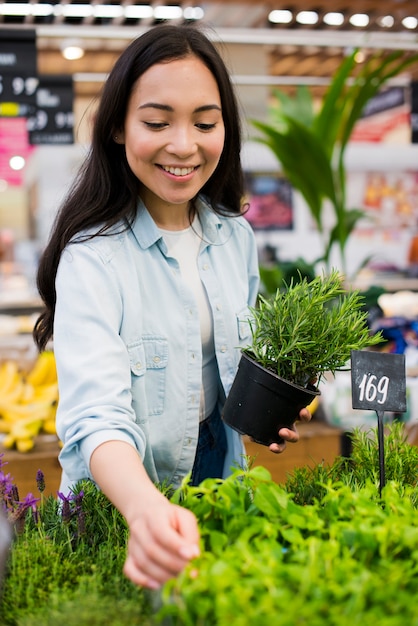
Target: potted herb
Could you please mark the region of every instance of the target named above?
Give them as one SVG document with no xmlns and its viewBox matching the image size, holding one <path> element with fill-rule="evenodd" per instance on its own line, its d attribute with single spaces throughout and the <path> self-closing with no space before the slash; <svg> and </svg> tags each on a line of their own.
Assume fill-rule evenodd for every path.
<svg viewBox="0 0 418 626">
<path fill-rule="evenodd" d="M 339 370 L 347 369 L 352 350 L 360 350 L 381 342 L 381 334 L 371 335 L 367 325 L 367 313 L 364 309 L 362 296 L 356 291 L 349 292 L 344 289 L 342 276 L 334 269 L 329 275 L 317 276 L 309 282 L 306 277 L 282 290 L 278 289 L 270 299 L 260 296 L 258 306 L 251 311 L 253 317 L 249 320 L 253 342 L 243 349 L 238 371 L 224 407 L 223 418 L 226 423 L 242 434 L 247 434 L 259 443 L 266 445 L 281 441 L 277 431 L 283 427 L 290 427 L 298 417 L 300 410 L 311 402 L 320 392 L 316 386 L 326 372 L 333 374 Z"/>
</svg>

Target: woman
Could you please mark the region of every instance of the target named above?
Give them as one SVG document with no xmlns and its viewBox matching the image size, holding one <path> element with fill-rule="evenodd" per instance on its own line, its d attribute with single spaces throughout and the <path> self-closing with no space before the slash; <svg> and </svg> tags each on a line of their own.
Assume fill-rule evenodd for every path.
<svg viewBox="0 0 418 626">
<path fill-rule="evenodd" d="M 169 502 L 154 485 L 157 481 L 177 486 L 189 472 L 195 485 L 208 476 L 223 477 L 244 453 L 239 435 L 223 425 L 219 411 L 233 381 L 239 358 L 239 347 L 249 341 L 248 307 L 255 303 L 258 287 L 258 265 L 254 234 L 242 215 L 243 177 L 240 162 L 240 120 L 228 73 L 215 47 L 195 27 L 162 25 L 152 29 L 131 43 L 116 63 L 105 85 L 95 119 L 90 152 L 60 211 L 38 268 L 38 288 L 46 306 L 35 327 L 35 338 L 41 351 L 53 336 L 60 390 L 56 429 L 64 445 L 60 455 L 63 473 L 61 490 L 68 490 L 78 479 L 92 478 L 126 518 L 130 531 L 124 574 L 139 585 L 155 589 L 179 572 L 198 552 L 199 535 L 196 520 L 190 512 Z M 297 441 L 297 431 L 283 428 L 279 433 L 285 441 Z M 273 444 L 272 452 L 281 452 L 285 445 Z M 309 412 L 303 411 L 300 418 L 309 419 Z"/>
</svg>

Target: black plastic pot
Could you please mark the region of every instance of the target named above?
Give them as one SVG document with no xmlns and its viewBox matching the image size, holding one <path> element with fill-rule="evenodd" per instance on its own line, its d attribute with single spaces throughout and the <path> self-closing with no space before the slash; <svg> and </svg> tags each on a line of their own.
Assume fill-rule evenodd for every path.
<svg viewBox="0 0 418 626">
<path fill-rule="evenodd" d="M 285 380 L 259 364 L 243 352 L 240 361 L 237 373 L 224 406 L 222 417 L 225 423 L 240 433 L 249 436 L 258 443 L 268 446 L 272 443 L 283 443 L 278 434 L 279 429 L 283 427 L 290 428 L 299 417 L 300 410 L 309 405 L 320 392 L 317 388 L 311 385 L 305 388 Z"/>
</svg>

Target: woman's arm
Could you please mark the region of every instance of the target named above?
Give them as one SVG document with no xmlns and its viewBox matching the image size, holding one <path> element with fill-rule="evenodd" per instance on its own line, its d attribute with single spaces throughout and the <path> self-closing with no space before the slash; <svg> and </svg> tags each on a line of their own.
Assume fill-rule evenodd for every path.
<svg viewBox="0 0 418 626">
<path fill-rule="evenodd" d="M 158 588 L 169 579 L 175 577 L 189 561 L 199 555 L 199 532 L 195 516 L 188 510 L 173 504 L 157 489 L 147 475 L 140 457 L 134 447 L 123 441 L 110 441 L 100 445 L 92 454 L 90 464 L 91 472 L 97 484 L 126 519 L 130 533 L 124 570 L 125 575 L 136 584 L 153 589 Z"/>
</svg>

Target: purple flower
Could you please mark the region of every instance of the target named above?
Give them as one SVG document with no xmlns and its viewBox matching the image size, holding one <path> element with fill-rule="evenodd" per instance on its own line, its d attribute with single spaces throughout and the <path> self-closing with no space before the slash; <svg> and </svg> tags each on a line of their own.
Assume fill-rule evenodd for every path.
<svg viewBox="0 0 418 626">
<path fill-rule="evenodd" d="M 45 489 L 45 477 L 43 472 L 41 471 L 43 470 L 38 469 L 36 476 L 36 481 L 38 489 L 40 493 L 43 493 Z"/>
</svg>

